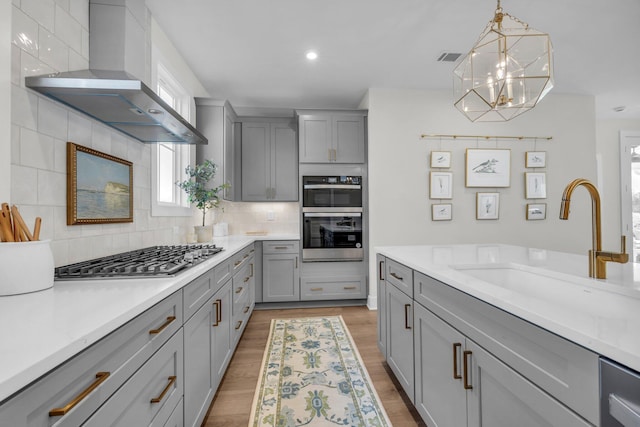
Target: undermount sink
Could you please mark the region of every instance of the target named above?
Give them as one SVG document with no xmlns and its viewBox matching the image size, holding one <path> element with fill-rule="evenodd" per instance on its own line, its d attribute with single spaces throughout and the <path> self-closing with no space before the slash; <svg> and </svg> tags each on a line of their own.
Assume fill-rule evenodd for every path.
<svg viewBox="0 0 640 427">
<path fill-rule="evenodd" d="M 553 286 L 555 290 L 557 286 L 565 286 L 570 283 L 575 284 L 579 278 L 575 281 L 553 277 L 553 273 L 534 270 L 530 267 L 512 263 L 504 264 L 488 264 L 452 265 L 451 267 L 462 273 L 503 288 L 525 292 L 528 287 L 537 294 L 541 292 L 541 288 L 548 286 Z"/>
</svg>

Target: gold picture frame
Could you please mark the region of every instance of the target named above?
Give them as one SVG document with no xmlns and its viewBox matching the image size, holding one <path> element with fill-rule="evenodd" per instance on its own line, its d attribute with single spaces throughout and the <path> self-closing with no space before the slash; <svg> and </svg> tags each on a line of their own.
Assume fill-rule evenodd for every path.
<svg viewBox="0 0 640 427">
<path fill-rule="evenodd" d="M 133 163 L 71 142 L 67 142 L 67 225 L 115 223 L 133 222 Z"/>
<path fill-rule="evenodd" d="M 510 176 L 511 170 L 510 165 L 511 149 L 466 149 L 465 162 L 465 187 L 487 187 L 491 188 L 502 187 L 510 187 Z"/>
</svg>

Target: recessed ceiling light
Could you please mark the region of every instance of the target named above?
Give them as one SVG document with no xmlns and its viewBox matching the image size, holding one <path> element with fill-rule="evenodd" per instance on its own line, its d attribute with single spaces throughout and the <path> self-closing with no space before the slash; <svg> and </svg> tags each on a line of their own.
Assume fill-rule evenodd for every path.
<svg viewBox="0 0 640 427">
<path fill-rule="evenodd" d="M 313 60 L 317 59 L 318 55 L 317 52 L 313 51 L 308 51 L 306 54 L 306 58 L 309 60 Z"/>
</svg>

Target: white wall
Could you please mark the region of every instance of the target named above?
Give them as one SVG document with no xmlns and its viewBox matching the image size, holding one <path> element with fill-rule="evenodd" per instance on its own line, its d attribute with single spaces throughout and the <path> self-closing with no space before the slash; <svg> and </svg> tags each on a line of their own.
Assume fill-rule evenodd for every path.
<svg viewBox="0 0 640 427">
<path fill-rule="evenodd" d="M 2 43 L 0 46 L 0 202 L 6 202 L 10 200 L 10 188 L 11 130 L 11 93 L 12 47 L 10 43 Z M 0 2 L 0 40 L 11 40 L 11 35 L 12 6 L 11 2 Z"/>
<path fill-rule="evenodd" d="M 451 95 L 448 91 L 431 91 L 371 89 L 368 95 L 369 122 L 370 236 L 370 259 L 375 259 L 375 247 L 385 245 L 471 243 L 509 243 L 585 254 L 591 243 L 591 215 L 589 194 L 581 188 L 572 197 L 572 214 L 568 221 L 559 220 L 559 206 L 564 188 L 572 179 L 581 177 L 596 181 L 596 153 L 594 98 L 585 96 L 549 95 L 533 110 L 509 122 L 501 123 L 471 123 L 452 106 Z M 511 184 L 509 188 L 465 188 L 465 148 L 507 148 L 511 150 Z M 432 222 L 430 205 L 439 201 L 429 199 L 429 153 L 433 150 L 451 151 L 453 179 L 453 220 Z M 542 221 L 526 221 L 525 205 L 534 201 L 524 199 L 524 171 L 545 171 L 547 176 L 547 199 L 534 202 L 547 204 L 547 219 Z M 500 193 L 500 220 L 475 220 L 475 196 L 477 191 L 496 191 Z M 419 139 L 422 133 L 428 134 L 553 136 L 553 140 L 457 140 Z M 540 170 L 524 169 L 525 151 L 547 151 L 547 167 Z M 370 296 L 376 296 L 375 281 L 370 281 Z M 376 277 L 374 262 L 369 277 Z M 604 206 L 607 211 L 609 201 L 605 200 Z"/>
</svg>

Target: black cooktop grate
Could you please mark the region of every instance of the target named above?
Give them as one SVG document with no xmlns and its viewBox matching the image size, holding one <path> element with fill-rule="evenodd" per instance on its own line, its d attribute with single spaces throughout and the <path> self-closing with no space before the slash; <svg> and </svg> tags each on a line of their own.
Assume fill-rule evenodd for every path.
<svg viewBox="0 0 640 427">
<path fill-rule="evenodd" d="M 149 277 L 161 277 L 172 276 L 207 259 L 224 249 L 212 244 L 191 244 L 187 245 L 155 246 L 99 258 L 55 268 L 55 280 L 122 278 Z"/>
</svg>

